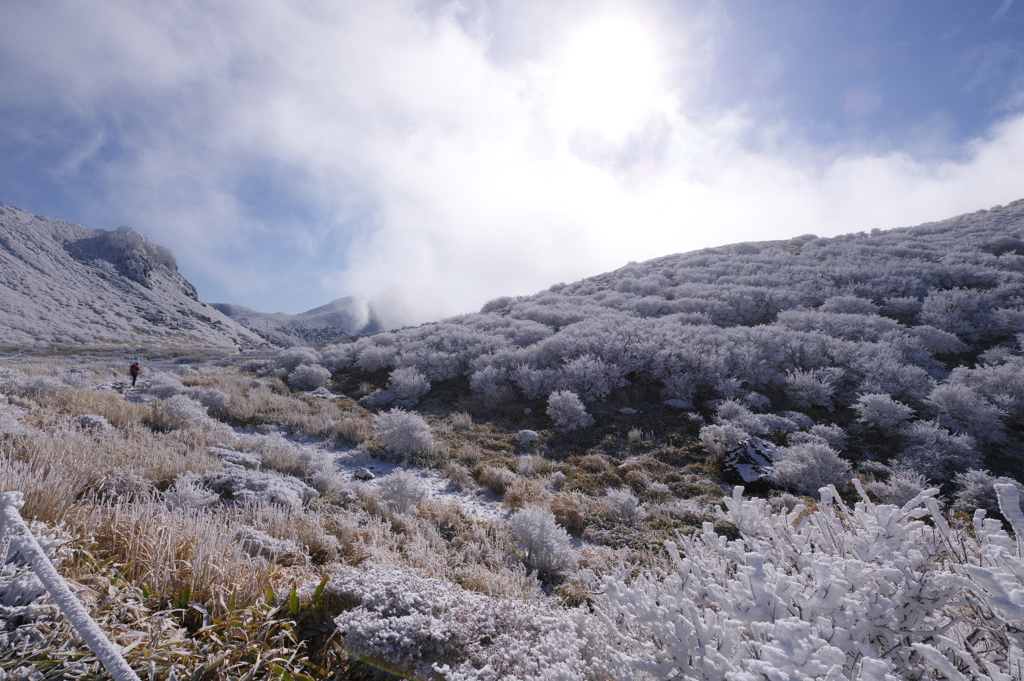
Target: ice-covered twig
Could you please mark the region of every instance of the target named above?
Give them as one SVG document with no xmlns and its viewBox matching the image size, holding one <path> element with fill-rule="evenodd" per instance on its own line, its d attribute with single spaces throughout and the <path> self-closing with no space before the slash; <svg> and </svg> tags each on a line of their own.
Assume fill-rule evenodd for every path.
<svg viewBox="0 0 1024 681">
<path fill-rule="evenodd" d="M 19 510 L 24 504 L 21 492 L 9 492 L 0 495 L 0 546 L 12 546 L 29 562 L 41 582 L 78 633 L 116 681 L 139 681 L 139 677 L 134 673 L 115 646 L 105 635 L 58 573 L 20 515 Z M 6 558 L 6 550 L 2 555 Z"/>
</svg>

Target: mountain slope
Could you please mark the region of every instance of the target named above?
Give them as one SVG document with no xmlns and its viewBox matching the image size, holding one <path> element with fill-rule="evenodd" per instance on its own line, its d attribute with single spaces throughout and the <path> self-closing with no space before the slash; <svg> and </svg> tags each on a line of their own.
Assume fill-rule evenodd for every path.
<svg viewBox="0 0 1024 681">
<path fill-rule="evenodd" d="M 185 345 L 202 344 L 243 349 L 266 346 L 267 341 L 199 300 L 195 288 L 179 273 L 173 253 L 126 226 L 113 231 L 86 229 L 76 224 L 39 216 L 0 202 L 0 344 L 11 347 L 87 344 L 150 344 Z"/>
</svg>

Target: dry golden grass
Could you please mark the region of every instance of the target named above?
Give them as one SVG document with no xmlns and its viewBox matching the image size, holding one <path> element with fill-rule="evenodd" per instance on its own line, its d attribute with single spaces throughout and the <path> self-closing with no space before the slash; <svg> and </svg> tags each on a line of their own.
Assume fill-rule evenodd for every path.
<svg viewBox="0 0 1024 681">
<path fill-rule="evenodd" d="M 516 511 L 528 505 L 533 505 L 546 508 L 551 500 L 552 494 L 540 480 L 530 479 L 520 477 L 507 487 L 502 500 L 502 505 L 512 511 Z"/>
<path fill-rule="evenodd" d="M 582 536 L 590 510 L 590 502 L 587 496 L 578 492 L 561 492 L 554 495 L 549 504 L 549 509 L 554 515 L 557 524 L 575 536 Z"/>
<path fill-rule="evenodd" d="M 477 481 L 493 493 L 500 496 L 505 494 L 506 490 L 518 479 L 517 475 L 511 471 L 505 468 L 486 466 L 481 470 Z"/>
<path fill-rule="evenodd" d="M 172 595 L 180 593 L 187 585 L 198 601 L 214 600 L 232 595 L 241 600 L 253 600 L 265 593 L 267 586 L 281 580 L 283 568 L 262 559 L 250 557 L 234 539 L 235 524 L 218 513 L 199 509 L 170 509 L 156 502 L 112 506 L 82 505 L 74 507 L 67 515 L 68 526 L 74 533 L 91 536 L 102 556 L 115 556 L 126 563 L 125 574 L 133 583 L 146 585 L 152 592 Z"/>
<path fill-rule="evenodd" d="M 611 465 L 607 457 L 597 454 L 590 454 L 582 458 L 579 465 L 583 470 L 590 472 L 601 472 L 609 469 Z"/>
</svg>

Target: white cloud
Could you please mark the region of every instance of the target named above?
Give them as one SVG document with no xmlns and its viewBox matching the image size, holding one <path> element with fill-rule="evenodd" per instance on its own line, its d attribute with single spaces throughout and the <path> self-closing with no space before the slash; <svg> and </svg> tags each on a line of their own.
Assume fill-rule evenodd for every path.
<svg viewBox="0 0 1024 681">
<path fill-rule="evenodd" d="M 97 0 L 86 10 L 76 3 L 25 4 L 5 9 L 0 72 L 20 107 L 54 107 L 73 120 L 91 122 L 95 132 L 71 154 L 63 173 L 98 166 L 101 195 L 83 212 L 132 225 L 175 250 L 186 272 L 200 272 L 204 297 L 297 312 L 349 293 L 371 294 L 399 285 L 438 290 L 454 310 L 468 310 L 497 295 L 528 292 L 623 265 L 626 261 L 737 241 L 782 238 L 808 232 L 824 235 L 918 223 L 1018 198 L 1024 151 L 1024 118 L 1009 118 L 950 160 L 916 160 L 905 153 L 811 148 L 789 131 L 772 132 L 753 112 L 697 112 L 685 108 L 686 93 L 665 84 L 708 75 L 708 54 L 723 20 L 712 3 L 694 35 L 681 25 L 659 26 L 652 15 L 611 5 L 579 12 L 574 24 L 565 13 L 517 51 L 509 36 L 529 34 L 520 26 L 495 26 L 486 6 L 467 17 L 445 6 L 428 11 L 410 1 L 294 3 L 282 1 L 152 4 L 122 0 Z M 567 120 L 559 61 L 576 31 L 595 24 L 613 32 L 616 21 L 629 21 L 623 49 L 641 69 L 647 54 L 628 52 L 638 30 L 648 30 L 665 72 L 637 74 L 646 106 L 625 105 L 607 117 L 578 110 L 578 123 Z M 613 106 L 615 95 L 594 89 L 592 80 L 583 93 L 594 106 Z M 289 217 L 264 208 L 283 203 L 302 208 Z M 522 12 L 542 16 L 544 3 L 532 2 Z M 666 34 L 685 37 L 669 45 L 657 39 Z"/>
</svg>

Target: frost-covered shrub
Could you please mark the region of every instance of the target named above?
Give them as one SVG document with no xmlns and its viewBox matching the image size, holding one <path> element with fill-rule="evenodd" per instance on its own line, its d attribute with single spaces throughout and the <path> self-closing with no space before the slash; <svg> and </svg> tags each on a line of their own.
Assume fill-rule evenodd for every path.
<svg viewBox="0 0 1024 681">
<path fill-rule="evenodd" d="M 1011 485 L 1017 489 L 1019 493 L 1024 490 L 1020 483 L 1010 478 L 992 476 L 988 471 L 972 469 L 958 474 L 954 477 L 954 481 L 959 489 L 955 495 L 954 512 L 973 514 L 976 509 L 983 509 L 989 512 L 999 512 L 999 501 L 995 486 L 997 484 Z"/>
<path fill-rule="evenodd" d="M 480 398 L 487 399 L 494 395 L 506 379 L 507 375 L 506 371 L 499 367 L 493 365 L 489 365 L 474 372 L 470 379 L 470 386 L 474 393 Z"/>
<path fill-rule="evenodd" d="M 625 384 L 621 368 L 608 364 L 597 357 L 592 355 L 584 355 L 566 362 L 562 367 L 559 382 L 561 388 L 575 393 L 583 402 L 593 402 L 603 399 L 613 390 Z"/>
<path fill-rule="evenodd" d="M 431 434 L 430 426 L 419 414 L 396 407 L 387 412 L 374 415 L 374 424 L 381 442 L 387 450 L 393 453 L 424 454 L 433 451 L 435 444 Z"/>
<path fill-rule="evenodd" d="M 205 388 L 194 387 L 185 389 L 185 394 L 209 409 L 225 409 L 230 403 L 230 396 L 226 393 L 218 389 L 212 388 Z"/>
<path fill-rule="evenodd" d="M 527 506 L 509 518 L 509 527 L 516 546 L 523 554 L 523 562 L 528 567 L 542 573 L 558 573 L 575 567 L 577 562 L 568 533 L 557 525 L 554 514 L 536 506 Z"/>
<path fill-rule="evenodd" d="M 92 414 L 84 414 L 78 417 L 77 422 L 80 428 L 87 431 L 96 432 L 103 432 L 114 428 L 105 417 Z"/>
<path fill-rule="evenodd" d="M 379 489 L 382 496 L 393 510 L 403 513 L 427 497 L 427 488 L 422 479 L 413 472 L 403 469 L 398 469 L 380 480 Z"/>
<path fill-rule="evenodd" d="M 557 371 L 536 369 L 526 364 L 521 364 L 513 368 L 510 374 L 511 380 L 527 399 L 534 400 L 550 393 L 558 379 Z"/>
<path fill-rule="evenodd" d="M 867 394 L 859 397 L 857 403 L 853 405 L 858 415 L 858 421 L 877 428 L 884 433 L 893 433 L 905 425 L 914 414 L 914 410 L 907 406 L 893 399 L 887 394 Z"/>
<path fill-rule="evenodd" d="M 221 471 L 211 472 L 194 479 L 203 486 L 218 495 L 224 502 L 239 503 L 269 503 L 296 509 L 301 507 L 319 496 L 318 492 L 295 477 L 272 472 L 252 470 L 234 466 L 230 466 Z M 179 478 L 193 475 L 187 474 Z"/>
<path fill-rule="evenodd" d="M 171 488 L 164 492 L 164 501 L 172 508 L 198 509 L 210 507 L 220 502 L 220 496 L 205 486 L 198 475 L 190 473 L 177 476 Z"/>
<path fill-rule="evenodd" d="M 382 368 L 394 366 L 395 360 L 398 354 L 398 348 L 390 345 L 378 345 L 374 344 L 364 348 L 359 354 L 355 363 L 357 367 L 370 371 L 376 371 Z"/>
<path fill-rule="evenodd" d="M 836 368 L 828 368 L 811 371 L 797 370 L 790 372 L 786 379 L 787 386 L 786 391 L 787 396 L 799 409 L 806 409 L 817 406 L 826 408 L 830 411 L 834 408 L 833 397 L 835 390 L 835 384 L 843 375 L 843 370 Z"/>
<path fill-rule="evenodd" d="M 588 427 L 594 423 L 594 419 L 588 414 L 582 402 L 576 394 L 567 390 L 552 392 L 548 399 L 547 414 L 557 427 L 569 430 Z"/>
<path fill-rule="evenodd" d="M 286 554 L 303 555 L 303 551 L 300 546 L 291 540 L 275 538 L 265 532 L 249 526 L 241 526 L 236 530 L 234 538 L 251 557 L 260 557 L 273 561 Z"/>
<path fill-rule="evenodd" d="M 521 444 L 527 444 L 535 442 L 539 439 L 539 435 L 536 431 L 525 429 L 519 431 L 516 435 L 517 442 Z"/>
<path fill-rule="evenodd" d="M 770 474 L 783 486 L 800 494 L 814 496 L 820 488 L 829 485 L 845 487 L 851 473 L 851 465 L 829 447 L 821 444 L 807 443 L 777 449 L 775 460 L 770 469 Z"/>
<path fill-rule="evenodd" d="M 314 348 L 308 347 L 292 347 L 279 352 L 276 358 L 279 365 L 289 372 L 293 372 L 298 367 L 302 365 L 316 365 L 320 360 L 320 355 Z"/>
<path fill-rule="evenodd" d="M 730 423 L 722 425 L 709 425 L 701 428 L 699 437 L 708 452 L 716 456 L 723 456 L 742 442 L 749 439 L 750 435 L 744 430 Z"/>
<path fill-rule="evenodd" d="M 993 312 L 996 302 L 994 297 L 985 292 L 961 288 L 950 290 L 934 290 L 924 299 L 920 315 L 921 321 L 926 324 L 956 335 L 959 338 L 970 343 L 976 342 L 984 337 L 998 333 L 1000 325 L 996 316 Z"/>
<path fill-rule="evenodd" d="M 801 523 L 802 505 L 776 513 L 761 499 L 742 499 L 742 488 L 735 489 L 724 516 L 740 531 L 740 538 L 730 541 L 712 531 L 711 526 L 667 546 L 673 567 L 668 574 L 642 574 L 631 581 L 609 578 L 594 607 L 607 632 L 605 677 L 657 679 L 813 679 L 856 680 L 1012 678 L 1022 660 L 1020 609 L 1008 599 L 1023 587 L 1024 565 L 1015 542 L 995 523 L 976 516 L 973 533 L 953 531 L 940 512 L 932 491 L 921 495 L 909 510 L 871 503 L 866 497 L 852 509 L 831 489 L 823 489 L 819 508 Z M 997 490 L 1004 509 L 1020 506 L 1015 488 L 1002 486 Z M 1017 508 L 1013 526 L 1024 531 L 1024 517 Z"/>
<path fill-rule="evenodd" d="M 893 471 L 886 481 L 877 481 L 866 484 L 866 489 L 874 494 L 880 503 L 902 506 L 916 497 L 928 487 L 927 480 L 924 476 L 909 469 L 898 469 Z"/>
<path fill-rule="evenodd" d="M 161 423 L 166 429 L 174 430 L 207 424 L 211 422 L 206 409 L 201 403 L 183 394 L 177 394 L 167 399 L 160 405 L 159 410 Z"/>
<path fill-rule="evenodd" d="M 853 296 L 836 296 L 827 299 L 818 309 L 823 312 L 843 313 L 867 315 L 879 314 L 879 307 L 867 299 Z"/>
<path fill-rule="evenodd" d="M 809 434 L 819 437 L 825 440 L 831 448 L 837 451 L 841 451 L 845 449 L 847 438 L 846 432 L 839 426 L 832 424 L 816 424 L 809 429 Z"/>
<path fill-rule="evenodd" d="M 925 347 L 933 354 L 958 354 L 966 351 L 969 348 L 957 338 L 955 334 L 940 330 L 928 325 L 919 325 L 912 329 Z"/>
<path fill-rule="evenodd" d="M 939 424 L 955 432 L 966 433 L 982 441 L 1000 442 L 1005 438 L 1001 419 L 1003 412 L 989 403 L 987 399 L 966 385 L 956 384 L 944 384 L 936 387 L 931 393 L 927 401 L 937 414 Z"/>
<path fill-rule="evenodd" d="M 13 435 L 26 433 L 28 428 L 20 421 L 28 412 L 23 408 L 8 403 L 2 394 L 0 394 L 0 434 L 9 434 Z"/>
<path fill-rule="evenodd" d="M 389 378 L 388 389 L 393 396 L 393 403 L 399 407 L 410 408 L 419 402 L 421 398 L 429 392 L 431 385 L 427 378 L 413 367 L 402 367 L 394 370 Z"/>
<path fill-rule="evenodd" d="M 645 516 L 645 511 L 636 496 L 626 489 L 607 489 L 601 501 L 604 512 L 609 518 L 620 523 L 629 524 L 640 522 Z"/>
<path fill-rule="evenodd" d="M 164 372 L 154 372 L 140 387 L 144 392 L 153 397 L 166 400 L 173 396 L 186 392 L 186 389 L 178 378 L 172 374 Z"/>
<path fill-rule="evenodd" d="M 441 580 L 425 578 L 413 571 L 369 563 L 356 567 L 338 566 L 323 590 L 325 595 L 355 606 L 333 619 L 348 655 L 411 678 L 435 681 L 579 681 L 591 678 L 586 662 L 586 641 L 579 636 L 571 616 L 552 611 L 546 604 L 490 597 Z M 298 595 L 304 599 L 312 596 L 317 583 L 307 584 Z"/>
<path fill-rule="evenodd" d="M 931 480 L 942 481 L 950 480 L 956 473 L 965 471 L 971 468 L 981 468 L 982 456 L 976 449 L 975 439 L 967 435 L 955 435 L 934 422 L 922 421 L 914 421 L 901 435 L 906 447 L 897 457 L 897 462 L 926 476 Z"/>
<path fill-rule="evenodd" d="M 466 412 L 456 412 L 449 417 L 449 422 L 452 428 L 457 431 L 462 430 L 468 430 L 472 427 L 473 423 L 471 415 Z"/>
<path fill-rule="evenodd" d="M 331 375 L 329 370 L 317 364 L 301 364 L 292 371 L 288 377 L 288 384 L 293 388 L 306 391 L 315 390 L 324 386 L 330 381 Z"/>
</svg>

